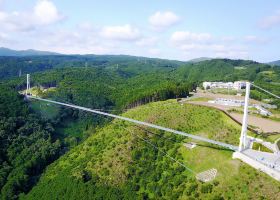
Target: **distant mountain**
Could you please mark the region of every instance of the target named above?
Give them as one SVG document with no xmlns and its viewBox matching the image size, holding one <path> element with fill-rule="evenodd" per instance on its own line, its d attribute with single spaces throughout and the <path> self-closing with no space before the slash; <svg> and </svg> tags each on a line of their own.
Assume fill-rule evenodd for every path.
<svg viewBox="0 0 280 200">
<path fill-rule="evenodd" d="M 0 47 L 0 56 L 35 56 L 52 55 L 60 55 L 59 53 L 44 51 L 40 51 L 31 49 L 25 50 L 13 50 L 8 48 Z"/>
<path fill-rule="evenodd" d="M 280 60 L 276 61 L 275 61 L 268 63 L 268 64 L 280 66 Z"/>
<path fill-rule="evenodd" d="M 188 61 L 188 62 L 195 63 L 203 61 L 211 60 L 214 58 L 202 57 L 198 57 L 200 58 L 196 58 Z"/>
</svg>

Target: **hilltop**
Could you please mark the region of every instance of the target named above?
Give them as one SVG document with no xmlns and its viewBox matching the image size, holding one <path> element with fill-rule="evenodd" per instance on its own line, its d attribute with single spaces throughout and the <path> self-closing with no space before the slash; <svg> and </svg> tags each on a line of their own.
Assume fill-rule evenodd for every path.
<svg viewBox="0 0 280 200">
<path fill-rule="evenodd" d="M 18 56 L 22 57 L 23 56 L 35 56 L 52 55 L 59 55 L 59 53 L 52 52 L 46 51 L 42 51 L 30 49 L 26 50 L 15 50 L 7 48 L 1 47 L 0 48 L 0 56 Z"/>
<path fill-rule="evenodd" d="M 198 57 L 200 58 L 196 58 L 194 59 L 188 60 L 188 62 L 195 63 L 203 61 L 211 60 L 214 58 L 204 57 Z"/>
<path fill-rule="evenodd" d="M 280 194 L 279 188 L 280 184 L 273 179 L 237 160 L 232 160 L 230 151 L 212 147 L 207 144 L 199 143 L 197 147 L 191 150 L 183 146 L 189 139 L 163 132 L 136 126 L 115 119 L 111 124 L 91 133 L 90 137 L 83 143 L 74 148 L 48 167 L 37 185 L 25 196 L 21 199 L 52 199 L 56 198 L 75 199 L 117 199 L 121 198 L 130 199 L 140 198 L 169 199 L 203 199 L 208 198 L 213 199 L 238 199 L 259 198 L 276 199 Z M 173 100 L 152 103 L 130 110 L 122 115 L 133 118 L 204 136 L 237 145 L 240 132 L 240 127 L 223 113 L 214 109 L 186 104 L 182 106 Z M 218 169 L 218 174 L 215 180 L 209 183 L 202 183 L 196 180 L 194 173 L 181 166 L 163 154 L 162 150 L 184 164 L 194 172 L 201 172 L 213 168 Z M 154 147 L 142 140 L 143 138 L 154 145 Z M 51 187 L 53 192 L 48 192 Z"/>
<path fill-rule="evenodd" d="M 271 62 L 268 64 L 280 66 L 280 60 L 275 61 Z"/>
</svg>

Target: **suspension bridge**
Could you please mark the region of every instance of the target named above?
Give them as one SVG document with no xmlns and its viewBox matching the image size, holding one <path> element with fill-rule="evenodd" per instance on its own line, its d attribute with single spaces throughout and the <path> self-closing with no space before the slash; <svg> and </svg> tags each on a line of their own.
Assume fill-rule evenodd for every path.
<svg viewBox="0 0 280 200">
<path fill-rule="evenodd" d="M 27 86 L 25 95 L 27 99 L 32 99 L 46 102 L 59 105 L 76 109 L 96 114 L 114 118 L 130 122 L 136 124 L 164 131 L 183 136 L 222 147 L 233 151 L 233 158 L 237 158 L 252 166 L 253 167 L 266 173 L 280 182 L 280 154 L 275 154 L 260 152 L 251 149 L 252 147 L 252 143 L 256 141 L 254 138 L 247 136 L 248 116 L 248 111 L 250 91 L 251 84 L 263 91 L 279 99 L 280 97 L 250 82 L 246 82 L 246 89 L 244 109 L 242 128 L 241 133 L 239 146 L 236 146 L 222 142 L 203 137 L 161 126 L 150 123 L 137 120 L 126 117 L 105 112 L 95 109 L 88 108 L 76 105 L 61 102 L 48 99 L 44 99 L 39 97 L 30 95 L 29 91 L 30 89 L 30 76 L 28 73 L 27 78 Z"/>
<path fill-rule="evenodd" d="M 125 117 L 104 112 L 98 110 L 94 110 L 89 108 L 87 108 L 80 106 L 69 104 L 42 98 L 36 97 L 27 94 L 27 98 L 34 99 L 51 103 L 68 107 L 85 111 L 110 117 L 119 119 L 148 127 L 149 127 L 164 131 L 169 132 L 187 137 L 197 140 L 209 143 L 223 147 L 231 150 L 235 151 L 239 148 L 236 146 L 217 141 L 205 138 L 200 136 L 194 135 L 180 131 L 168 128 L 153 124 Z"/>
</svg>

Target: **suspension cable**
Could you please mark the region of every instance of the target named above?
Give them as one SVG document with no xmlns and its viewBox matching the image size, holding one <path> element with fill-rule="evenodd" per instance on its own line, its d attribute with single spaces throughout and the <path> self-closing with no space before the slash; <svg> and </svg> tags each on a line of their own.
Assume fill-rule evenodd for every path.
<svg viewBox="0 0 280 200">
<path fill-rule="evenodd" d="M 130 110 L 128 109 L 110 109 L 96 108 L 92 108 L 90 109 L 98 111 L 111 112 L 122 112 Z M 75 106 L 75 104 L 67 102 L 68 101 L 62 101 L 62 103 L 63 103 Z M 74 108 L 68 107 L 65 109 L 72 109 Z M 37 97 L 36 95 L 35 97 Z"/>
<path fill-rule="evenodd" d="M 179 142 L 178 141 L 170 137 L 167 137 L 163 135 L 165 134 L 160 134 L 146 129 L 146 128 L 136 125 L 135 126 L 140 129 L 149 134 L 155 135 L 155 136 L 169 140 L 175 143 Z"/>
<path fill-rule="evenodd" d="M 194 174 L 198 174 L 196 172 L 188 167 L 183 163 L 179 161 L 173 157 L 171 156 L 167 153 L 160 149 L 155 145 L 149 141 L 141 137 L 136 134 L 132 133 L 132 131 L 131 131 L 126 128 L 125 129 L 127 130 L 132 134 L 142 140 L 150 145 L 165 155 L 172 160 L 176 162 L 190 172 Z"/>
<path fill-rule="evenodd" d="M 253 86 L 271 95 L 279 99 L 280 99 L 280 96 L 277 95 L 272 93 L 269 91 L 260 87 L 261 86 L 258 86 L 253 83 L 251 83 Z"/>
</svg>

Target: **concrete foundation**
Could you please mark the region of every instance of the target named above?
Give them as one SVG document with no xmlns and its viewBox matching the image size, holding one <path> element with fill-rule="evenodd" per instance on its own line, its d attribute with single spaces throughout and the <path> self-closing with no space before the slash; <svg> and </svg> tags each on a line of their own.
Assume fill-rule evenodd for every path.
<svg viewBox="0 0 280 200">
<path fill-rule="evenodd" d="M 280 181 L 280 171 L 276 169 L 275 168 L 275 167 L 266 163 L 262 163 L 261 161 L 257 160 L 259 158 L 255 158 L 245 154 L 245 153 L 236 151 L 238 152 L 236 152 L 233 153 L 233 158 L 235 159 L 239 159 L 253 167 L 258 170 L 263 172 L 267 174 L 273 178 L 279 181 Z"/>
</svg>

